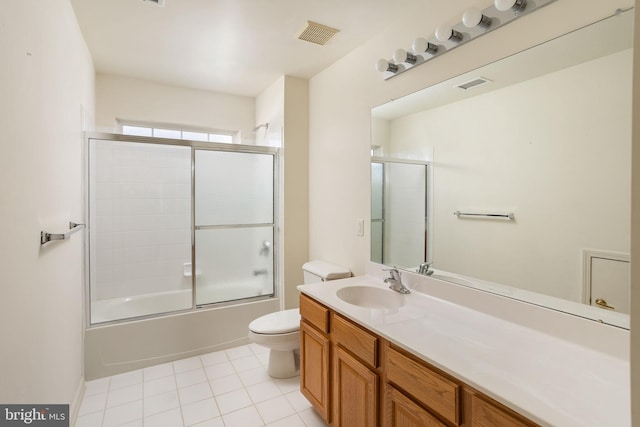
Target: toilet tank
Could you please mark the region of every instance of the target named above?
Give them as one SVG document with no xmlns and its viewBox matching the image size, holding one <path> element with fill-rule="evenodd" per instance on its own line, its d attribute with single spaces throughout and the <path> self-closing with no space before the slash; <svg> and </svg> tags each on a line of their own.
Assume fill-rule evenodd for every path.
<svg viewBox="0 0 640 427">
<path fill-rule="evenodd" d="M 319 260 L 306 262 L 303 266 L 304 280 L 304 284 L 316 283 L 319 282 L 338 279 L 347 278 L 352 276 L 351 272 L 348 268 L 334 264 Z"/>
</svg>

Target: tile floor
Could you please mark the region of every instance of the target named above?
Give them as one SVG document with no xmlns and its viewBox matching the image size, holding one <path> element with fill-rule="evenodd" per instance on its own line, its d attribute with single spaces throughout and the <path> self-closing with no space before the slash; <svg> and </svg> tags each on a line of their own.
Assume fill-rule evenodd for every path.
<svg viewBox="0 0 640 427">
<path fill-rule="evenodd" d="M 209 427 L 322 427 L 326 425 L 299 391 L 299 377 L 288 379 L 272 379 L 266 372 L 269 349 L 253 344 L 234 348 L 176 361 L 88 382 L 75 427 L 184 427 L 188 426 Z"/>
</svg>

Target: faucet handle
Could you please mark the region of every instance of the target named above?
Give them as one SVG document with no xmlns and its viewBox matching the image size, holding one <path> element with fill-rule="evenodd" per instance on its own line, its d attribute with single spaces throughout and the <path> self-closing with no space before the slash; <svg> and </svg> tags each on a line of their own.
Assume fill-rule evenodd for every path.
<svg viewBox="0 0 640 427">
<path fill-rule="evenodd" d="M 391 268 L 383 269 L 383 271 L 387 271 L 391 274 L 390 275 L 389 279 L 398 280 L 400 280 L 400 273 L 398 269 L 394 267 L 395 268 Z"/>
</svg>

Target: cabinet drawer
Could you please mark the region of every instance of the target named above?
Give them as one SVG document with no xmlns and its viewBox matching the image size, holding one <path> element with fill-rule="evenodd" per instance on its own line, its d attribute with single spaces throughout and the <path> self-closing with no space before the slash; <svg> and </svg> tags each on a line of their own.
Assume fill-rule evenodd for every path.
<svg viewBox="0 0 640 427">
<path fill-rule="evenodd" d="M 378 338 L 353 323 L 332 312 L 331 323 L 331 337 L 334 343 L 339 344 L 373 368 L 378 366 Z"/>
<path fill-rule="evenodd" d="M 471 397 L 471 427 L 530 427 L 538 425 L 526 419 L 507 408 L 502 408 L 487 401 L 474 394 Z"/>
<path fill-rule="evenodd" d="M 305 319 L 306 321 L 325 333 L 329 333 L 329 309 L 323 306 L 311 298 L 301 293 L 300 298 L 300 311 L 301 317 Z"/>
<path fill-rule="evenodd" d="M 385 395 L 384 427 L 446 427 L 445 424 L 437 419 L 424 409 L 415 403 L 401 392 L 391 386 L 387 385 Z"/>
<path fill-rule="evenodd" d="M 460 423 L 460 386 L 419 362 L 401 353 L 390 346 L 387 351 L 386 369 L 387 379 L 435 412 L 456 425 Z"/>
</svg>

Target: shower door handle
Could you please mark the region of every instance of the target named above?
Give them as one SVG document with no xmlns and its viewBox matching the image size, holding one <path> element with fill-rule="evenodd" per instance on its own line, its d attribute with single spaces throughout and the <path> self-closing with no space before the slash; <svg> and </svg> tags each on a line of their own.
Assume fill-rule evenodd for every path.
<svg viewBox="0 0 640 427">
<path fill-rule="evenodd" d="M 596 305 L 602 308 L 604 308 L 610 310 L 615 310 L 615 307 L 608 305 L 608 304 L 604 299 L 600 298 L 599 298 L 595 300 Z"/>
</svg>

